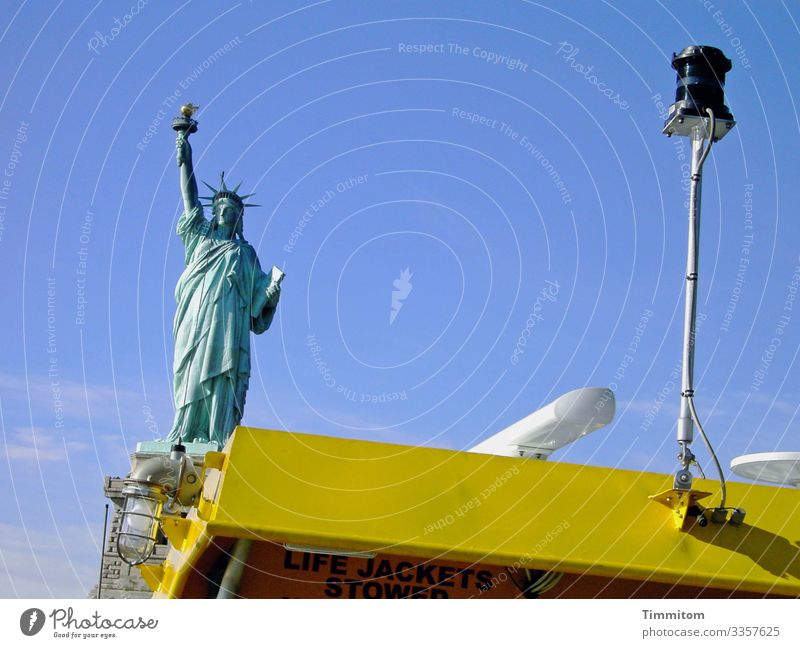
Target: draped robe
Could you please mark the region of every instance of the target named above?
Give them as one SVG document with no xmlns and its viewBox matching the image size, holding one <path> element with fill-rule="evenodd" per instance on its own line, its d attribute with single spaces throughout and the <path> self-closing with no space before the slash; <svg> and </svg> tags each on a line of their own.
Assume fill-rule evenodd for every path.
<svg viewBox="0 0 800 648">
<path fill-rule="evenodd" d="M 174 441 L 181 437 L 184 442 L 216 442 L 220 448 L 241 421 L 250 375 L 250 330 L 259 335 L 269 328 L 277 305 L 280 286 L 276 286 L 274 296 L 268 297 L 272 277 L 262 271 L 254 248 L 245 241 L 217 238 L 213 223 L 204 218 L 201 207 L 196 207 L 188 214 L 184 213 L 178 221 L 177 232 L 184 244 L 186 267 L 177 284 L 175 294 L 177 305 L 173 329 L 175 339 L 174 368 L 174 398 L 176 409 L 173 427 L 166 440 Z"/>
</svg>

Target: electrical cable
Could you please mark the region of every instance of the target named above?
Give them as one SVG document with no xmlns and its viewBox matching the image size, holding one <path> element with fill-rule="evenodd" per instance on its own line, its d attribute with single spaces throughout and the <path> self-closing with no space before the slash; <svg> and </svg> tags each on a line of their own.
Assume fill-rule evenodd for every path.
<svg viewBox="0 0 800 648">
<path fill-rule="evenodd" d="M 700 463 L 695 458 L 691 465 L 696 465 L 700 473 L 701 478 L 706 479 L 706 476 Z"/>
<path fill-rule="evenodd" d="M 709 153 L 714 141 L 715 125 L 715 117 L 712 108 L 706 108 L 706 112 L 709 114 L 710 122 L 710 127 L 707 131 L 708 143 L 698 163 L 698 171 L 699 173 Z"/>
<path fill-rule="evenodd" d="M 705 432 L 697 414 L 693 399 L 693 397 L 689 397 L 688 401 L 692 418 L 696 425 L 700 433 L 705 445 L 711 456 L 714 462 L 719 475 L 721 491 L 721 501 L 720 508 L 725 508 L 726 498 L 726 481 L 720 464 L 716 454 Z"/>
</svg>

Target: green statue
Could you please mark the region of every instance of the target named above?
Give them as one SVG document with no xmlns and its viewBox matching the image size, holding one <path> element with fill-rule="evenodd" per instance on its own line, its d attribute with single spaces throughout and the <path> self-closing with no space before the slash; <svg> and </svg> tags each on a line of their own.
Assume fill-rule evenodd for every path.
<svg viewBox="0 0 800 648">
<path fill-rule="evenodd" d="M 177 224 L 177 232 L 184 244 L 186 267 L 177 284 L 175 293 L 177 308 L 174 320 L 174 398 L 176 410 L 173 426 L 167 438 L 170 442 L 181 439 L 185 442 L 215 443 L 221 448 L 242 418 L 251 369 L 250 348 L 250 331 L 261 335 L 270 325 L 278 303 L 283 272 L 274 267 L 269 274 L 262 271 L 256 252 L 243 236 L 243 215 L 248 195 L 240 196 L 237 187 L 231 190 L 226 186 L 223 172 L 218 190 L 205 183 L 214 193 L 209 197 L 212 219 L 205 219 L 194 173 L 189 135 L 197 130 L 197 122 L 190 117 L 197 108 L 190 104 L 181 108 L 183 115 L 174 120 L 173 127 L 177 132 L 176 144 L 184 211 Z"/>
</svg>

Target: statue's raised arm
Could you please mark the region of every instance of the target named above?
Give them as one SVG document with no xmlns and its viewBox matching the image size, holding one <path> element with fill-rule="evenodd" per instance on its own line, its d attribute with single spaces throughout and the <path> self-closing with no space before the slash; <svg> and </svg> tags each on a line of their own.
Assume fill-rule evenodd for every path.
<svg viewBox="0 0 800 648">
<path fill-rule="evenodd" d="M 173 122 L 173 127 L 176 131 L 176 158 L 180 171 L 180 182 L 185 211 L 188 215 L 195 208 L 200 209 L 201 205 L 198 193 L 198 188 L 193 167 L 192 150 L 189 141 L 189 135 L 197 130 L 197 122 L 190 117 L 198 108 L 191 103 L 181 107 L 182 117 L 176 118 Z"/>
</svg>

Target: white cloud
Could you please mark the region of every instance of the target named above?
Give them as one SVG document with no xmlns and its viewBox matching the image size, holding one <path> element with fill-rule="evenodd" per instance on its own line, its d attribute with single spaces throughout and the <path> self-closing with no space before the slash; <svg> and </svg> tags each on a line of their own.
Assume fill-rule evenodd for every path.
<svg viewBox="0 0 800 648">
<path fill-rule="evenodd" d="M 45 462 L 58 461 L 67 461 L 71 452 L 87 450 L 90 444 L 69 439 L 65 436 L 61 437 L 37 428 L 16 428 L 10 438 L 5 439 L 4 449 L 8 460 Z"/>
<path fill-rule="evenodd" d="M 103 529 L 92 525 L 88 526 L 68 525 L 49 530 L 30 528 L 8 524 L 0 524 L 0 598 L 85 598 L 97 579 L 99 567 L 99 545 Z"/>
<path fill-rule="evenodd" d="M 60 378 L 57 383 L 57 392 L 65 419 L 90 420 L 98 422 L 118 422 L 120 417 L 124 418 L 134 413 L 136 419 L 143 419 L 142 410 L 143 397 L 140 392 L 128 389 L 115 389 L 109 386 L 85 383 Z M 19 376 L 0 372 L 0 390 L 5 401 L 28 404 L 33 412 L 52 412 L 54 408 L 54 386 L 46 376 Z"/>
</svg>

